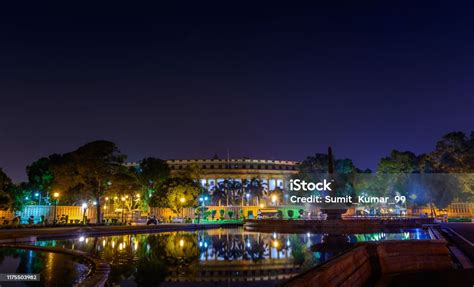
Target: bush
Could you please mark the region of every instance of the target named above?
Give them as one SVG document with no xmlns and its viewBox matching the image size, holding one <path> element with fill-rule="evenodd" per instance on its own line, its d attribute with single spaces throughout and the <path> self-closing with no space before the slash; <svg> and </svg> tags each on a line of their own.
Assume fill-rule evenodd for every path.
<svg viewBox="0 0 474 287">
<path fill-rule="evenodd" d="M 233 217 L 234 212 L 231 210 L 230 209 L 227 213 L 230 219 Z"/>
<path fill-rule="evenodd" d="M 294 211 L 290 209 L 290 210 L 287 211 L 287 214 L 290 219 L 292 219 L 294 215 Z"/>
<path fill-rule="evenodd" d="M 217 211 L 217 210 L 215 210 L 215 209 L 211 211 L 211 217 L 213 221 L 216 215 Z"/>
<path fill-rule="evenodd" d="M 221 220 L 222 219 L 224 219 L 224 216 L 225 212 L 222 208 L 221 210 L 219 210 Z"/>
<path fill-rule="evenodd" d="M 278 219 L 282 219 L 283 218 L 283 214 L 282 210 L 278 210 L 278 211 L 277 215 Z"/>
</svg>

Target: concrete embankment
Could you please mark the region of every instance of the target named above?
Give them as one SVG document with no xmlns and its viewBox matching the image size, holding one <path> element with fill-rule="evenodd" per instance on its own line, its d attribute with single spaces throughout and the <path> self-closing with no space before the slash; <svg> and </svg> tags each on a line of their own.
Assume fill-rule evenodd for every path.
<svg viewBox="0 0 474 287">
<path fill-rule="evenodd" d="M 244 228 L 249 231 L 273 232 L 284 233 L 304 233 L 308 232 L 338 234 L 346 234 L 367 233 L 384 231 L 393 229 L 422 227 L 423 225 L 430 224 L 434 222 L 432 218 L 407 218 L 405 219 L 361 219 L 339 220 L 284 220 L 274 219 L 246 220 L 244 223 Z"/>
<path fill-rule="evenodd" d="M 81 226 L 69 227 L 65 226 L 57 227 L 30 228 L 14 229 L 0 229 L 0 243 L 11 243 L 30 242 L 39 239 L 67 238 L 79 236 L 92 236 L 107 235 L 137 233 L 153 233 L 171 231 L 187 231 L 205 229 L 222 228 L 242 226 L 242 224 L 234 223 L 225 223 L 221 224 L 164 224 L 145 226 Z"/>
<path fill-rule="evenodd" d="M 85 252 L 80 251 L 76 250 L 65 249 L 56 247 L 48 247 L 28 245 L 14 244 L 0 244 L 0 248 L 6 248 L 25 249 L 44 252 L 48 252 L 64 254 L 73 257 L 78 260 L 88 263 L 91 267 L 91 271 L 89 275 L 81 282 L 76 286 L 87 287 L 100 287 L 105 286 L 107 280 L 110 272 L 110 267 L 108 263 L 98 258 L 91 256 Z"/>
<path fill-rule="evenodd" d="M 391 282 L 399 278 L 405 274 L 412 274 L 420 272 L 431 272 L 435 271 L 444 272 L 451 272 L 454 270 L 450 254 L 445 241 L 441 240 L 425 240 L 423 241 L 388 241 L 377 243 L 363 243 L 332 259 L 327 262 L 293 278 L 283 284 L 284 287 L 341 286 L 351 286 L 355 287 L 370 286 L 391 286 Z"/>
</svg>

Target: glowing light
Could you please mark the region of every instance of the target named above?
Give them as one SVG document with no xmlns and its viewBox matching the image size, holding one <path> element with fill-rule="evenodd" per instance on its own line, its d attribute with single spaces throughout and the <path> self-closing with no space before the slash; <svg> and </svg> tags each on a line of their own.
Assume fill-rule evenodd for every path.
<svg viewBox="0 0 474 287">
<path fill-rule="evenodd" d="M 97 201 L 95 201 L 94 200 L 93 205 L 97 205 Z"/>
<path fill-rule="evenodd" d="M 179 242 L 180 247 L 183 247 L 184 245 L 184 241 L 182 238 Z"/>
<path fill-rule="evenodd" d="M 35 193 L 35 196 L 38 197 L 39 195 L 39 193 Z"/>
<path fill-rule="evenodd" d="M 84 236 L 80 236 L 79 239 L 80 242 L 82 242 L 86 239 L 85 238 Z"/>
<path fill-rule="evenodd" d="M 140 194 L 136 194 L 136 197 L 139 198 L 140 198 Z"/>
<path fill-rule="evenodd" d="M 87 203 L 82 203 L 82 206 L 81 204 L 82 209 L 86 209 L 87 207 Z"/>
<path fill-rule="evenodd" d="M 115 195 L 114 200 L 118 200 L 118 197 L 116 196 Z"/>
<path fill-rule="evenodd" d="M 248 199 L 250 197 L 250 193 L 247 193 L 246 196 Z"/>
<path fill-rule="evenodd" d="M 108 201 L 109 199 L 109 197 L 105 197 L 105 200 Z"/>
<path fill-rule="evenodd" d="M 276 240 L 274 241 L 273 242 L 273 246 L 276 248 L 278 248 L 279 244 L 280 243 Z"/>
<path fill-rule="evenodd" d="M 59 193 L 57 192 L 56 191 L 53 195 L 53 197 L 58 198 L 59 197 Z"/>
<path fill-rule="evenodd" d="M 286 243 L 288 247 L 289 245 L 290 247 L 290 240 L 288 239 Z"/>
<path fill-rule="evenodd" d="M 260 208 L 264 208 L 265 206 L 262 202 L 260 205 Z"/>
<path fill-rule="evenodd" d="M 120 251 L 121 250 L 123 249 L 123 246 L 121 242 L 118 247 Z"/>
<path fill-rule="evenodd" d="M 180 197 L 180 202 L 183 203 L 187 200 L 183 197 L 181 199 Z"/>
<path fill-rule="evenodd" d="M 122 197 L 121 200 L 124 201 L 125 201 L 125 197 Z"/>
<path fill-rule="evenodd" d="M 106 241 L 105 238 L 102 242 L 103 247 L 107 246 L 106 245 Z"/>
<path fill-rule="evenodd" d="M 275 203 L 277 201 L 278 197 L 276 195 L 272 195 L 272 197 L 271 198 L 273 203 Z"/>
</svg>

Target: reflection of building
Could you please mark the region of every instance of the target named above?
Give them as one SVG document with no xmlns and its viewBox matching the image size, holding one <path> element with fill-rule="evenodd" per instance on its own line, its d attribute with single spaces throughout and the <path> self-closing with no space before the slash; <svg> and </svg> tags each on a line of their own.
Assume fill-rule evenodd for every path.
<svg viewBox="0 0 474 287">
<path fill-rule="evenodd" d="M 277 187 L 284 188 L 287 184 L 289 176 L 293 174 L 297 173 L 296 166 L 299 163 L 295 161 L 273 160 L 241 159 L 232 159 L 228 160 L 220 159 L 204 159 L 200 160 L 166 160 L 174 175 L 192 165 L 196 165 L 202 170 L 203 176 L 201 181 L 202 185 L 211 188 L 217 183 L 227 179 L 234 179 L 238 181 L 247 179 L 248 180 L 255 178 L 260 179 L 271 191 Z"/>
</svg>

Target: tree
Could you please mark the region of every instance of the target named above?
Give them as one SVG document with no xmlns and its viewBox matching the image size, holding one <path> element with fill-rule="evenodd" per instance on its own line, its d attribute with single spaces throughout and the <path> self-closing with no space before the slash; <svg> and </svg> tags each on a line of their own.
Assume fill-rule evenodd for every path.
<svg viewBox="0 0 474 287">
<path fill-rule="evenodd" d="M 200 190 L 199 184 L 192 180 L 188 178 L 182 177 L 176 177 L 172 178 L 169 178 L 161 187 L 158 191 L 153 194 L 150 200 L 150 206 L 166 208 L 170 208 L 174 213 L 179 214 L 183 207 L 190 207 L 198 205 L 196 199 L 199 194 Z"/>
<path fill-rule="evenodd" d="M 125 157 L 118 149 L 114 143 L 107 141 L 95 141 L 85 145 L 70 153 L 63 155 L 59 163 L 55 164 L 53 168 L 54 177 L 53 188 L 64 191 L 64 195 L 75 193 L 75 197 L 80 196 L 84 196 L 94 199 L 96 203 L 97 215 L 97 222 L 101 222 L 101 199 L 105 192 L 109 179 L 122 170 Z"/>
<path fill-rule="evenodd" d="M 156 158 L 149 157 L 140 161 L 140 163 L 138 167 L 133 168 L 133 171 L 137 176 L 141 183 L 145 188 L 146 192 L 144 192 L 143 197 L 144 202 L 148 202 L 154 192 L 156 192 L 159 188 L 170 176 L 170 169 L 168 165 L 164 160 Z"/>
<path fill-rule="evenodd" d="M 54 165 L 59 163 L 61 160 L 61 155 L 57 154 L 53 154 L 49 156 L 41 158 L 25 168 L 27 169 L 28 181 L 31 188 L 33 191 L 41 193 L 41 198 L 46 198 L 51 191 L 54 179 L 54 174 L 53 169 Z"/>
<path fill-rule="evenodd" d="M 7 176 L 5 172 L 0 168 L 0 209 L 2 210 L 6 210 L 10 208 L 12 204 L 12 199 L 10 194 L 13 186 L 11 179 Z"/>
<path fill-rule="evenodd" d="M 119 168 L 116 173 L 110 176 L 109 181 L 110 184 L 107 184 L 104 194 L 110 197 L 118 197 L 119 202 L 122 202 L 122 198 L 124 198 L 123 205 L 129 211 L 140 208 L 148 208 L 144 204 L 143 198 L 144 196 L 144 189 L 141 183 L 136 174 L 131 172 L 125 168 Z"/>
</svg>

